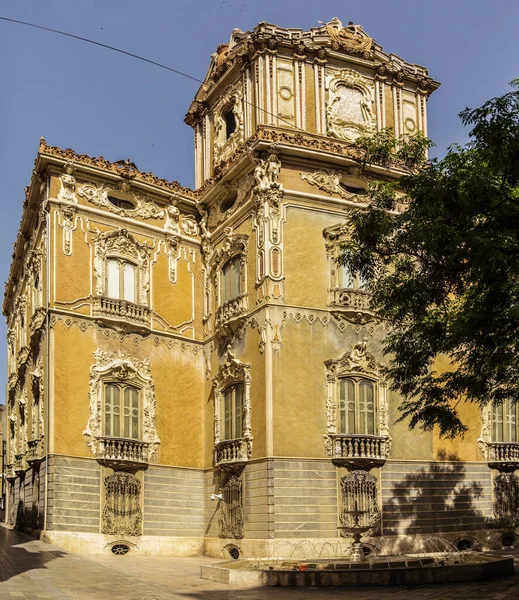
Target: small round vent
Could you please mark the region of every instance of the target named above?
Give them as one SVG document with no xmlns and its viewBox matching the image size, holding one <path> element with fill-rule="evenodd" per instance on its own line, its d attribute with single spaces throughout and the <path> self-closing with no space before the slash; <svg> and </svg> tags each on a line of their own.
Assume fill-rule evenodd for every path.
<svg viewBox="0 0 519 600">
<path fill-rule="evenodd" d="M 515 546 L 517 540 L 517 536 L 513 533 L 509 532 L 511 533 L 506 533 L 502 535 L 501 539 L 501 543 L 504 548 L 511 548 Z"/>
<path fill-rule="evenodd" d="M 111 550 L 112 554 L 117 555 L 125 555 L 129 553 L 130 549 L 130 548 L 127 544 L 117 543 L 119 544 L 114 544 L 111 548 Z"/>
<path fill-rule="evenodd" d="M 475 543 L 473 539 L 469 538 L 461 538 L 455 542 L 455 545 L 458 551 L 465 551 L 472 550 L 474 547 Z"/>
<path fill-rule="evenodd" d="M 239 559 L 241 555 L 241 551 L 240 550 L 237 546 L 233 544 L 229 544 L 223 548 L 223 551 L 225 555 L 234 560 L 238 560 Z"/>
</svg>

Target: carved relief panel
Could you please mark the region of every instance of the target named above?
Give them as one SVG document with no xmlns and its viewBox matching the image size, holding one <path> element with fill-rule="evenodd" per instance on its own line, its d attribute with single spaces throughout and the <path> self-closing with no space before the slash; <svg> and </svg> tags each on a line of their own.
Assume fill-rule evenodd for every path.
<svg viewBox="0 0 519 600">
<path fill-rule="evenodd" d="M 373 93 L 371 84 L 359 73 L 350 69 L 344 69 L 333 74 L 328 85 L 328 97 L 326 107 L 327 135 L 352 142 L 358 137 L 374 132 L 376 124 L 373 108 Z"/>
</svg>

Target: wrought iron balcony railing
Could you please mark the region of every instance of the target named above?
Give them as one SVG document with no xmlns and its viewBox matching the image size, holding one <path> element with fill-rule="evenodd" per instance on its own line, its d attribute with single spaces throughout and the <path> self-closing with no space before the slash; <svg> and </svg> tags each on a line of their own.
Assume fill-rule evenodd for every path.
<svg viewBox="0 0 519 600">
<path fill-rule="evenodd" d="M 93 307 L 94 315 L 127 320 L 149 327 L 150 319 L 150 310 L 148 306 L 133 303 L 125 300 L 109 298 L 100 296 L 93 299 Z"/>
<path fill-rule="evenodd" d="M 359 469 L 364 470 L 383 466 L 389 456 L 390 448 L 390 438 L 386 436 L 379 436 L 359 434 L 329 434 L 325 435 L 327 452 L 331 457 L 333 462 L 338 466 L 343 466 L 351 470 Z"/>
<path fill-rule="evenodd" d="M 227 465 L 231 466 L 236 465 L 236 466 L 244 464 L 249 460 L 250 454 L 250 441 L 246 438 L 236 438 L 238 439 L 220 441 L 215 446 L 215 466 L 219 466 L 223 467 Z"/>
<path fill-rule="evenodd" d="M 142 468 L 146 468 L 149 462 L 149 444 L 139 440 L 120 438 L 100 437 L 96 439 L 97 445 L 95 454 L 98 462 L 119 470 L 132 470 Z"/>
</svg>

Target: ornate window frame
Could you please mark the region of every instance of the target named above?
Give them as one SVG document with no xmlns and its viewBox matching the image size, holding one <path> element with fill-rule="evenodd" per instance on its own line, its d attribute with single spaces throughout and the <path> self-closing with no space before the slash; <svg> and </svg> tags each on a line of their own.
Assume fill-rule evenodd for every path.
<svg viewBox="0 0 519 600">
<path fill-rule="evenodd" d="M 253 439 L 251 427 L 251 365 L 238 360 L 228 346 L 225 357 L 225 361 L 221 363 L 216 374 L 213 378 L 214 392 L 214 438 L 215 460 L 216 466 L 237 465 L 243 464 L 252 456 L 252 443 Z M 231 384 L 243 384 L 243 435 L 235 440 L 221 440 L 221 409 L 224 399 L 224 392 Z"/>
<path fill-rule="evenodd" d="M 376 120 L 372 110 L 373 102 L 373 92 L 364 78 L 360 73 L 350 69 L 343 69 L 334 73 L 329 83 L 329 93 L 328 100 L 326 104 L 326 117 L 327 131 L 328 135 L 334 137 L 351 142 L 361 135 L 368 134 L 374 132 L 376 125 Z M 362 123 L 350 119 L 346 119 L 339 114 L 339 109 L 341 97 L 340 92 L 341 87 L 353 89 L 361 93 L 360 108 L 363 120 Z"/>
<path fill-rule="evenodd" d="M 333 446 L 337 436 L 349 434 L 338 434 L 339 390 L 339 381 L 344 378 L 364 376 L 375 384 L 375 437 L 386 438 L 382 450 L 384 461 L 389 455 L 391 444 L 391 437 L 389 431 L 389 410 L 387 392 L 388 383 L 382 375 L 382 365 L 376 359 L 373 354 L 367 351 L 367 337 L 364 340 L 355 344 L 339 358 L 325 361 L 326 371 L 325 379 L 327 392 L 326 401 L 326 422 L 325 447 L 327 455 L 332 457 L 338 455 L 338 450 Z M 368 435 L 361 434 L 362 437 L 373 437 Z"/>
<path fill-rule="evenodd" d="M 141 440 L 131 442 L 124 449 L 110 447 L 111 455 L 115 452 L 120 454 L 119 460 L 140 463 L 148 463 L 155 453 L 160 442 L 156 429 L 155 422 L 156 401 L 150 363 L 149 359 L 140 359 L 127 354 L 122 351 L 116 352 L 107 352 L 97 349 L 94 353 L 95 362 L 90 368 L 89 395 L 90 416 L 83 434 L 86 442 L 93 454 L 100 460 L 107 460 L 107 448 L 103 428 L 104 384 L 111 382 L 119 382 L 134 386 L 140 390 L 140 403 L 142 419 L 141 428 Z"/>
<path fill-rule="evenodd" d="M 225 228 L 225 235 L 222 246 L 215 251 L 211 263 L 211 270 L 215 291 L 216 304 L 215 323 L 215 329 L 217 330 L 233 321 L 240 320 L 248 311 L 247 274 L 249 239 L 247 235 L 241 234 L 234 234 L 231 227 Z M 223 302 L 223 291 L 222 287 L 223 279 L 223 268 L 228 262 L 228 261 L 240 255 L 240 271 L 239 275 L 240 285 L 240 293 L 235 297 Z"/>
<path fill-rule="evenodd" d="M 150 318 L 149 298 L 150 280 L 150 250 L 145 242 L 140 242 L 126 229 L 119 229 L 107 232 L 97 233 L 93 240 L 94 254 L 95 296 L 93 300 L 93 310 L 96 315 L 120 320 L 137 322 L 141 326 L 148 327 Z M 137 293 L 135 303 L 120 299 L 107 297 L 107 267 L 108 259 L 113 257 L 133 263 L 137 269 Z"/>
<path fill-rule="evenodd" d="M 214 125 L 214 157 L 213 161 L 214 165 L 226 160 L 233 154 L 244 139 L 244 114 L 241 90 L 233 90 L 224 96 L 215 108 L 213 113 Z M 228 138 L 226 134 L 226 126 L 225 115 L 231 108 L 237 125 L 234 131 Z"/>
<path fill-rule="evenodd" d="M 351 223 L 348 222 L 324 229 L 323 234 L 328 264 L 329 282 L 327 304 L 334 316 L 340 320 L 345 320 L 358 324 L 365 324 L 376 319 L 375 314 L 370 308 L 370 301 L 371 295 L 368 291 L 357 288 L 343 288 L 339 286 L 339 270 L 337 262 L 340 252 L 341 245 L 351 236 L 352 228 Z"/>
<path fill-rule="evenodd" d="M 148 201 L 145 196 L 134 191 L 130 191 L 130 185 L 126 182 L 122 182 L 118 188 L 103 184 L 86 183 L 79 186 L 77 195 L 98 207 L 106 209 L 113 213 L 126 218 L 161 219 L 165 218 L 165 211 L 152 201 Z M 132 209 L 119 207 L 110 202 L 109 196 L 122 200 L 126 200 L 130 202 L 135 206 Z"/>
</svg>

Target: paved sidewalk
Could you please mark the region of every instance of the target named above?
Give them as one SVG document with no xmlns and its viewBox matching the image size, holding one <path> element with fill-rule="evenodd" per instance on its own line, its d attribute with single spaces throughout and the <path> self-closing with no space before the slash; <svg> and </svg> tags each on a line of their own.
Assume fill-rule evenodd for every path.
<svg viewBox="0 0 519 600">
<path fill-rule="evenodd" d="M 55 546 L 45 544 L 21 533 L 0 527 L 0 600 L 14 599 L 97 600 L 310 600 L 353 598 L 357 600 L 380 600 L 380 597 L 397 600 L 516 600 L 519 596 L 519 553 L 516 575 L 489 582 L 452 585 L 376 588 L 329 588 L 313 589 L 291 588 L 238 588 L 199 579 L 200 565 L 219 562 L 208 558 L 161 558 L 130 556 L 110 556 L 88 557 L 69 553 Z"/>
</svg>

